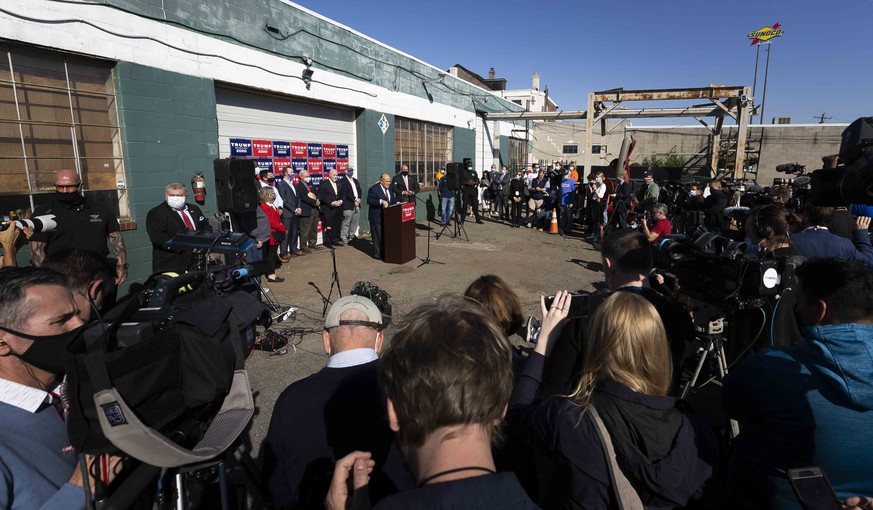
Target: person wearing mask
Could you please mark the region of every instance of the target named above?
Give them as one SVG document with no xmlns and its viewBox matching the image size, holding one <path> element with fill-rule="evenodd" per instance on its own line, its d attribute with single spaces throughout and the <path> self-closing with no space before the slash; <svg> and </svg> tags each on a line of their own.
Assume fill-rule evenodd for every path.
<svg viewBox="0 0 873 510">
<path fill-rule="evenodd" d="M 496 165 L 492 164 L 490 171 L 484 171 L 479 183 L 479 201 L 482 206 L 482 213 L 487 216 L 491 216 L 492 209 L 491 207 L 493 199 L 493 194 L 491 193 L 490 186 L 492 176 L 497 174 Z"/>
<path fill-rule="evenodd" d="M 318 208 L 320 203 L 316 194 L 316 189 L 312 186 L 310 174 L 307 170 L 301 170 L 298 175 L 299 181 L 296 185 L 297 195 L 300 199 L 300 248 L 303 253 L 310 253 L 317 248 Z"/>
<path fill-rule="evenodd" d="M 105 260 L 93 251 L 75 249 L 56 252 L 45 260 L 42 267 L 54 270 L 64 275 L 77 307 L 79 316 L 85 324 L 100 319 L 100 314 L 105 312 L 114 305 L 117 289 L 114 282 L 114 275 L 111 267 L 107 265 Z"/>
<path fill-rule="evenodd" d="M 298 247 L 298 242 L 300 235 L 300 215 L 301 211 L 300 202 L 300 198 L 297 193 L 297 189 L 293 181 L 294 175 L 292 167 L 287 166 L 282 169 L 283 178 L 275 185 L 283 204 L 282 221 L 286 228 L 287 234 L 285 240 L 281 243 L 279 251 L 279 260 L 284 263 L 289 261 L 291 257 L 301 256 L 304 254 Z"/>
<path fill-rule="evenodd" d="M 439 178 L 437 186 L 440 199 L 441 219 L 440 225 L 445 226 L 451 221 L 454 210 L 455 202 L 455 190 L 450 189 L 447 174 L 444 174 Z"/>
<path fill-rule="evenodd" d="M 461 180 L 463 185 L 462 189 L 461 224 L 463 224 L 468 213 L 468 209 L 472 209 L 472 213 L 477 224 L 482 224 L 483 222 L 480 217 L 478 195 L 479 191 L 479 178 L 470 162 L 463 172 Z"/>
<path fill-rule="evenodd" d="M 496 213 L 500 220 L 505 220 L 509 219 L 509 209 L 507 201 L 509 194 L 509 185 L 511 177 L 507 170 L 507 166 L 503 165 L 500 170 L 499 174 L 495 173 L 491 179 L 490 186 L 493 199 L 495 212 L 491 212 L 493 217 Z"/>
<path fill-rule="evenodd" d="M 103 204 L 83 195 L 81 177 L 74 170 L 64 169 L 58 171 L 54 177 L 55 194 L 51 201 L 35 208 L 32 216 L 54 215 L 57 226 L 54 230 L 35 233 L 29 239 L 33 265 L 38 267 L 48 255 L 60 250 L 77 248 L 92 250 L 107 258 L 111 252 L 115 258 L 116 274 L 116 286 L 127 280 L 128 268 L 126 249 L 120 230 L 118 219 L 112 209 Z"/>
<path fill-rule="evenodd" d="M 64 418 L 64 400 L 60 396 L 65 390 L 61 382 L 64 371 L 63 361 L 66 346 L 81 335 L 84 322 L 79 316 L 77 306 L 63 276 L 54 270 L 31 267 L 0 267 L 0 430 L 0 509 L 85 509 L 86 497 L 85 487 L 88 483 L 93 494 L 93 481 L 83 480 L 82 473 L 95 468 L 93 456 L 88 455 L 81 463 L 69 444 Z M 120 458 L 108 455 L 105 459 L 110 483 L 119 467 Z"/>
<path fill-rule="evenodd" d="M 560 212 L 559 221 L 559 233 L 563 239 L 572 232 L 574 205 L 576 193 L 576 182 L 566 173 L 564 178 L 561 182 L 559 188 L 560 192 L 559 203 Z"/>
<path fill-rule="evenodd" d="M 611 170 L 616 177 L 617 184 L 612 196 L 613 204 L 613 225 L 616 224 L 622 229 L 627 228 L 627 211 L 631 200 L 630 187 L 626 181 L 624 170 L 620 172 L 618 168 L 619 164 L 618 159 L 614 159 L 610 164 Z"/>
<path fill-rule="evenodd" d="M 193 232 L 211 229 L 203 213 L 197 205 L 186 202 L 187 192 L 185 185 L 179 182 L 172 182 L 165 187 L 164 202 L 153 208 L 148 213 L 146 219 L 146 230 L 152 245 L 152 273 L 172 272 L 181 273 L 186 271 L 190 268 L 192 253 L 190 249 L 166 246 L 167 242 L 180 232 L 188 231 Z"/>
<path fill-rule="evenodd" d="M 399 202 L 397 196 L 392 190 L 391 178 L 386 172 L 380 175 L 380 181 L 375 184 L 368 189 L 367 201 L 368 207 L 368 217 L 373 247 L 373 253 L 372 257 L 377 260 L 381 260 L 384 253 L 382 230 L 383 226 L 383 210 L 389 206 Z"/>
<path fill-rule="evenodd" d="M 697 184 L 692 184 L 689 189 L 688 196 L 685 203 L 685 209 L 688 211 L 700 211 L 704 209 L 704 198 Z"/>
<path fill-rule="evenodd" d="M 652 170 L 647 168 L 644 175 L 644 185 L 639 189 L 635 198 L 637 204 L 636 209 L 648 210 L 658 201 L 660 194 L 660 187 L 655 183 Z"/>
<path fill-rule="evenodd" d="M 318 199 L 320 203 L 320 207 L 322 222 L 322 241 L 324 246 L 328 248 L 340 247 L 344 245 L 341 241 L 340 231 L 342 223 L 342 214 L 343 200 L 341 196 L 338 182 L 338 174 L 336 169 L 332 168 L 328 174 L 328 179 L 322 181 L 317 192 Z"/>
<path fill-rule="evenodd" d="M 346 244 L 350 244 L 357 239 L 356 234 L 359 223 L 360 208 L 362 200 L 362 189 L 359 182 L 355 177 L 355 169 L 349 165 L 346 170 L 345 175 L 340 181 L 340 195 L 343 201 L 343 214 L 341 230 L 341 240 Z"/>
<path fill-rule="evenodd" d="M 591 219 L 591 234 L 585 239 L 589 241 L 601 241 L 603 233 L 603 216 L 606 204 L 606 186 L 599 175 L 593 175 L 589 176 L 588 191 L 590 198 L 589 214 Z"/>
<path fill-rule="evenodd" d="M 264 222 L 268 226 L 270 234 L 266 240 L 257 240 L 257 246 L 261 249 L 262 255 L 262 259 L 270 264 L 272 269 L 267 276 L 267 281 L 279 283 L 283 282 L 284 278 L 279 277 L 275 274 L 275 270 L 277 259 L 276 255 L 280 242 L 284 239 L 286 232 L 285 228 L 276 209 L 275 203 L 277 195 L 275 189 L 270 186 L 261 188 L 259 192 L 260 205 L 259 203 L 258 224 L 259 230 L 264 230 Z"/>
<path fill-rule="evenodd" d="M 641 221 L 641 226 L 642 232 L 652 244 L 656 245 L 659 241 L 672 232 L 672 225 L 667 215 L 668 209 L 666 204 L 656 203 L 651 210 L 652 225 L 651 229 L 645 215 Z"/>
<path fill-rule="evenodd" d="M 728 206 L 730 198 L 723 190 L 721 181 L 717 180 L 712 180 L 709 185 L 710 195 L 704 199 L 705 223 L 708 228 L 713 229 L 726 230 L 729 225 L 729 220 L 724 214 L 724 209 Z"/>
<path fill-rule="evenodd" d="M 516 173 L 516 177 L 511 180 L 509 186 L 509 202 L 511 226 L 514 228 L 520 228 L 522 223 L 521 212 L 525 197 L 525 192 L 526 188 L 524 178 L 523 170 L 519 169 Z"/>
<path fill-rule="evenodd" d="M 532 180 L 529 186 L 529 198 L 528 203 L 529 213 L 526 221 L 528 228 L 531 228 L 534 220 L 534 216 L 542 206 L 549 189 L 549 181 L 544 172 L 537 166 L 537 176 Z"/>
<path fill-rule="evenodd" d="M 414 196 L 419 192 L 420 188 L 418 183 L 414 177 L 410 175 L 409 169 L 408 165 L 402 165 L 399 173 L 395 175 L 391 182 L 392 189 L 397 196 L 400 203 L 415 202 Z"/>
<path fill-rule="evenodd" d="M 270 187 L 276 190 L 275 181 L 276 183 L 276 177 L 273 171 L 268 169 L 261 169 L 258 173 L 258 182 L 261 187 Z M 277 208 L 277 211 L 281 216 L 283 205 L 281 197 L 277 190 L 275 204 Z"/>
</svg>

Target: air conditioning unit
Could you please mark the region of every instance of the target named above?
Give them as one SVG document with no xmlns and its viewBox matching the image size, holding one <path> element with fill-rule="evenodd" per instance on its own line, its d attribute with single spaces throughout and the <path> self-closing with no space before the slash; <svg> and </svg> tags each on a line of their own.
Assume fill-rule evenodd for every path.
<svg viewBox="0 0 873 510">
<path fill-rule="evenodd" d="M 772 122 L 772 124 L 790 124 L 792 119 L 788 116 L 776 116 L 778 117 L 773 117 Z"/>
</svg>

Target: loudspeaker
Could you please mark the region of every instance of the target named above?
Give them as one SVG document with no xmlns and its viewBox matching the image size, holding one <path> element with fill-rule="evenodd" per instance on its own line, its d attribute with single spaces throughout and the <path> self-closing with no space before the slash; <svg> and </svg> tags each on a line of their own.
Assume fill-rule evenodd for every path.
<svg viewBox="0 0 873 510">
<path fill-rule="evenodd" d="M 255 160 L 241 159 L 215 159 L 214 164 L 217 208 L 221 212 L 239 213 L 253 211 L 259 204 L 258 185 L 255 179 L 255 173 L 257 168 Z"/>
<path fill-rule="evenodd" d="M 465 171 L 465 167 L 463 163 L 453 162 L 451 163 L 447 163 L 446 168 L 446 180 L 448 189 L 452 191 L 456 191 L 460 189 L 461 183 L 461 177 Z"/>
</svg>

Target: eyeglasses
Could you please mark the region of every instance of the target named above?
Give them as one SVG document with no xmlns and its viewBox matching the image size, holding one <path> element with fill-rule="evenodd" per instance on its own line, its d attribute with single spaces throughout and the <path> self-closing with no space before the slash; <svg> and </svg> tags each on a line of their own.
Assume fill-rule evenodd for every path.
<svg viewBox="0 0 873 510">
<path fill-rule="evenodd" d="M 73 185 L 66 185 L 54 184 L 56 191 L 61 192 L 74 192 L 78 190 L 81 185 L 81 183 Z"/>
</svg>

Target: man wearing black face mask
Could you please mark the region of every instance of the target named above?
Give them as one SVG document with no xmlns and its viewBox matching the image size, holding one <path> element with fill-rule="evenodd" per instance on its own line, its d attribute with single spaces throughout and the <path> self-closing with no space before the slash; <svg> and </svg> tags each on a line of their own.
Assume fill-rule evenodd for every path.
<svg viewBox="0 0 873 510">
<path fill-rule="evenodd" d="M 116 260 L 116 285 L 122 284 L 127 278 L 128 268 L 126 250 L 120 231 L 118 219 L 111 209 L 98 201 L 88 199 L 82 194 L 80 177 L 74 170 L 63 169 L 57 172 L 54 178 L 55 192 L 54 200 L 35 208 L 34 215 L 54 214 L 57 226 L 54 230 L 35 233 L 30 239 L 30 245 L 33 265 L 40 266 L 46 257 L 60 250 L 80 248 L 94 251 L 107 258 L 111 252 Z"/>
<path fill-rule="evenodd" d="M 0 269 L 0 431 L 0 508 L 84 508 L 83 482 L 75 453 L 70 450 L 64 422 L 65 417 L 58 380 L 63 372 L 63 355 L 67 344 L 81 332 L 82 321 L 77 314 L 77 307 L 62 275 L 52 270 L 29 267 Z"/>
<path fill-rule="evenodd" d="M 418 183 L 415 177 L 410 175 L 408 165 L 402 165 L 400 173 L 394 176 L 391 182 L 392 190 L 397 194 L 398 202 L 404 203 L 409 202 L 414 202 L 414 195 L 419 192 L 420 188 Z"/>
<path fill-rule="evenodd" d="M 841 501 L 861 491 L 869 492 L 873 478 L 873 443 L 869 442 L 870 418 L 873 413 L 873 272 L 862 262 L 823 257 L 806 262 L 796 270 L 799 292 L 793 311 L 804 341 L 795 347 L 765 350 L 744 360 L 725 377 L 722 401 L 726 415 L 740 422 L 741 431 L 735 442 L 728 473 L 727 508 L 797 508 L 797 501 L 785 473 L 787 468 L 818 465 L 827 475 Z"/>
</svg>

